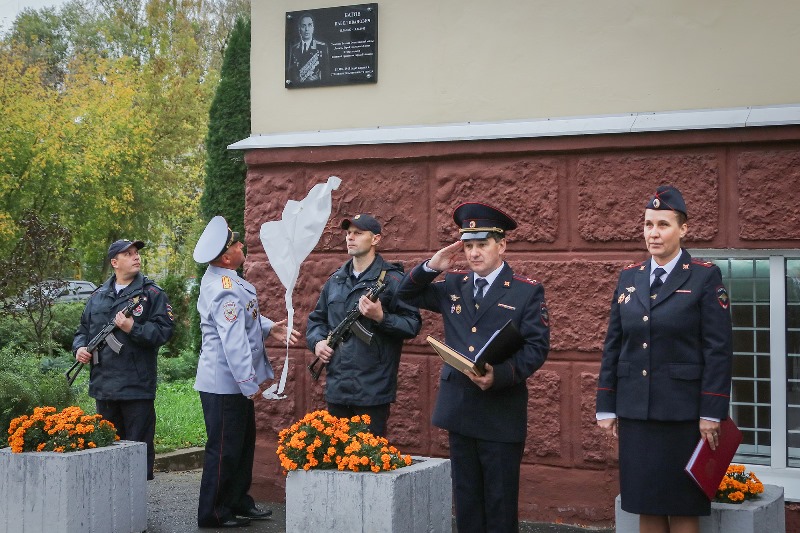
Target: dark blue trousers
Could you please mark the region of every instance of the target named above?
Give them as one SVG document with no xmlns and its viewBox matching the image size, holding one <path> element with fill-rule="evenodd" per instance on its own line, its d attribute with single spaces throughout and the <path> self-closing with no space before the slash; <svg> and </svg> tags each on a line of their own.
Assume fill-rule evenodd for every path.
<svg viewBox="0 0 800 533">
<path fill-rule="evenodd" d="M 248 493 L 251 485 L 254 458 L 256 430 L 255 425 L 254 402 L 241 394 L 217 394 L 200 392 L 201 401 L 207 434 L 198 510 L 198 527 L 214 527 L 229 519 L 238 512 L 246 511 L 254 506 L 254 501 Z"/>
<path fill-rule="evenodd" d="M 155 452 L 154 447 L 154 440 L 156 420 L 156 416 L 153 399 L 145 399 L 143 400 L 96 400 L 96 410 L 103 418 L 113 423 L 121 440 L 144 442 L 147 447 L 147 479 L 152 481 Z"/>
<path fill-rule="evenodd" d="M 452 483 L 455 503 L 456 526 L 459 533 L 518 533 L 518 507 L 520 468 L 525 443 L 507 443 L 472 438 L 453 432 L 449 432 Z"/>
</svg>

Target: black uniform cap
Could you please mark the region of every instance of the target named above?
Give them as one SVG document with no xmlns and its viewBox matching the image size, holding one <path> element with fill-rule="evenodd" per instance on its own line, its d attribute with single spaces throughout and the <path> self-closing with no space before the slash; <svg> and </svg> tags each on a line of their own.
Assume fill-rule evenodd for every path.
<svg viewBox="0 0 800 533">
<path fill-rule="evenodd" d="M 340 225 L 342 229 L 347 230 L 352 224 L 363 231 L 370 231 L 376 235 L 381 234 L 381 225 L 375 218 L 368 214 L 358 214 L 354 216 L 355 217 L 343 219 Z"/>
<path fill-rule="evenodd" d="M 655 194 L 647 204 L 646 209 L 663 210 L 669 210 L 681 212 L 688 218 L 685 202 L 679 190 L 673 186 L 667 185 L 663 185 L 658 187 Z"/>
<path fill-rule="evenodd" d="M 505 232 L 516 228 L 517 224 L 512 218 L 498 209 L 483 203 L 470 202 L 459 205 L 454 211 L 453 218 L 460 229 L 461 240 L 467 240 L 486 239 L 491 231 L 505 236 Z"/>
<path fill-rule="evenodd" d="M 146 245 L 143 241 L 138 240 L 132 241 L 125 239 L 121 239 L 123 240 L 118 240 L 111 244 L 107 253 L 107 256 L 109 260 L 114 258 L 120 253 L 126 250 L 132 246 L 136 247 L 138 251 Z"/>
</svg>

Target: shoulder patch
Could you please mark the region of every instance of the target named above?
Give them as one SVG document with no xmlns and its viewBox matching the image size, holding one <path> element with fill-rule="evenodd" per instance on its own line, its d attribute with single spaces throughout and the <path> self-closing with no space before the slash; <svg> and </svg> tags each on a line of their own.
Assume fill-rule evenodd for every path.
<svg viewBox="0 0 800 533">
<path fill-rule="evenodd" d="M 230 277 L 226 276 L 222 276 L 221 280 L 223 289 L 231 289 L 232 287 L 232 281 Z"/>
<path fill-rule="evenodd" d="M 646 263 L 644 262 L 640 263 L 633 263 L 623 268 L 623 270 L 627 270 L 643 266 Z"/>
<path fill-rule="evenodd" d="M 697 265 L 702 266 L 708 268 L 715 266 L 714 263 L 708 261 L 704 261 L 697 259 L 692 258 L 691 263 Z"/>
<path fill-rule="evenodd" d="M 223 315 L 226 321 L 233 323 L 238 317 L 236 309 L 236 305 L 233 301 L 228 301 L 222 304 Z"/>
<path fill-rule="evenodd" d="M 526 277 L 514 275 L 513 278 L 514 280 L 519 281 L 530 284 L 531 285 L 537 285 L 541 284 L 537 281 Z"/>
</svg>

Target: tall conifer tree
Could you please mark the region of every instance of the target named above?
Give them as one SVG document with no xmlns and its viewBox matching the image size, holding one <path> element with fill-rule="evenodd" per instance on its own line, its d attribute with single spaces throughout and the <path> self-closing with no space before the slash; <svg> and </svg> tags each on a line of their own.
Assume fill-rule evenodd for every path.
<svg viewBox="0 0 800 533">
<path fill-rule="evenodd" d="M 244 194 L 246 170 L 243 151 L 229 150 L 226 146 L 250 136 L 250 59 L 251 21 L 239 18 L 234 26 L 224 55 L 219 84 L 209 112 L 209 128 L 206 140 L 207 159 L 204 191 L 200 202 L 202 218 L 206 221 L 217 215 L 224 216 L 232 230 L 237 231 L 244 235 Z"/>
<path fill-rule="evenodd" d="M 207 157 L 204 190 L 200 200 L 201 217 L 205 223 L 217 215 L 223 215 L 233 231 L 238 231 L 244 239 L 244 205 L 246 168 L 243 151 L 229 150 L 227 146 L 249 136 L 251 124 L 250 117 L 250 66 L 251 24 L 249 19 L 238 18 L 232 31 L 226 48 L 220 73 L 220 80 L 209 113 L 209 126 L 206 142 Z M 192 290 L 192 336 L 199 350 L 201 340 L 200 321 L 196 309 L 196 302 L 199 295 L 199 282 L 207 265 L 198 265 L 198 283 Z"/>
</svg>

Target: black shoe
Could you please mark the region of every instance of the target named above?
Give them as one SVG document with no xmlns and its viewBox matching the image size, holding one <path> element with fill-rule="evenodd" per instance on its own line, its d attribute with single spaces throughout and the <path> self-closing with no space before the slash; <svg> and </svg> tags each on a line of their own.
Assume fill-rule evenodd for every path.
<svg viewBox="0 0 800 533">
<path fill-rule="evenodd" d="M 218 524 L 198 524 L 198 528 L 232 528 L 248 526 L 250 524 L 250 520 L 247 518 L 241 518 L 233 516 Z"/>
<path fill-rule="evenodd" d="M 240 512 L 239 511 L 235 511 L 236 516 L 243 517 L 250 519 L 257 520 L 266 519 L 270 518 L 272 514 L 272 510 L 268 509 L 266 510 L 262 510 L 255 506 L 251 508 Z"/>
</svg>

